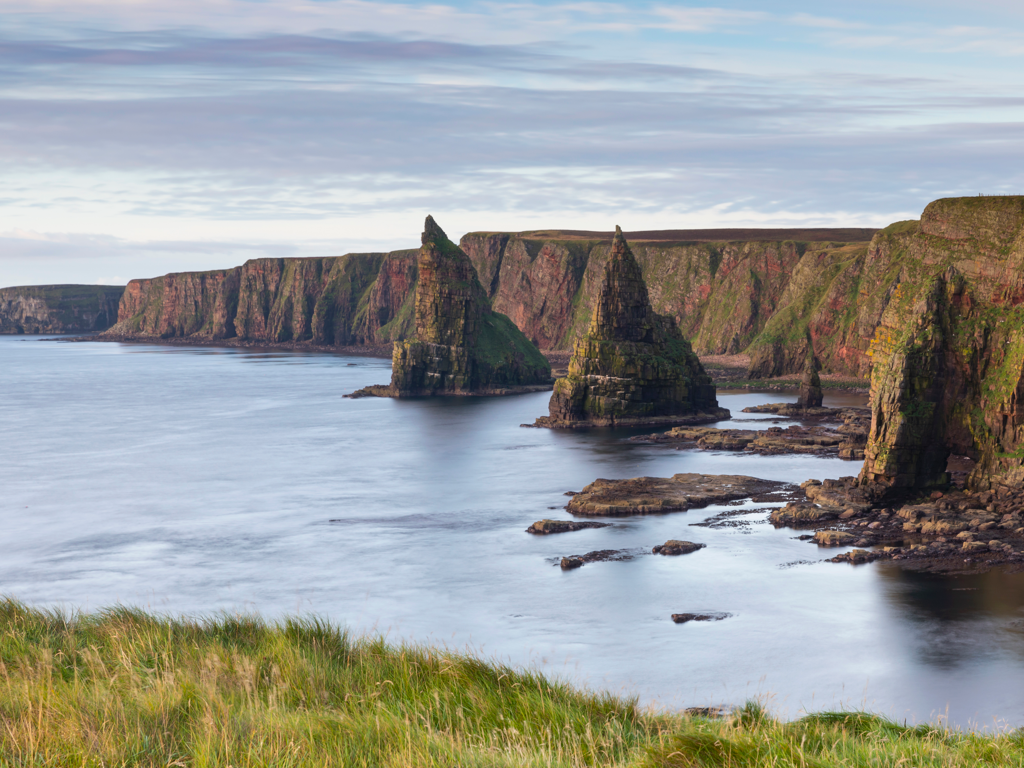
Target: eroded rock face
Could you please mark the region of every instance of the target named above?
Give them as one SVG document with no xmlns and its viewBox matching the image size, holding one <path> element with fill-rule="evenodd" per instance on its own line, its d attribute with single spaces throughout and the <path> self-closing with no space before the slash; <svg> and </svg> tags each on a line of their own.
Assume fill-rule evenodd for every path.
<svg viewBox="0 0 1024 768">
<path fill-rule="evenodd" d="M 550 416 L 537 421 L 537 426 L 556 427 L 656 424 L 719 420 L 728 417 L 728 411 L 719 408 L 713 384 L 672 319 L 659 315 L 652 309 L 643 275 L 621 232 L 617 228 L 611 256 L 606 263 L 604 278 L 589 331 L 576 344 L 566 377 L 557 381 L 549 406 Z"/>
<path fill-rule="evenodd" d="M 528 385 L 544 385 L 550 380 L 550 366 L 537 349 L 507 317 L 493 312 L 470 258 L 450 240 L 429 215 L 426 220 L 418 262 L 418 279 L 415 304 L 416 329 L 414 338 L 396 342 L 394 348 L 391 393 L 395 396 L 480 393 Z"/>
</svg>

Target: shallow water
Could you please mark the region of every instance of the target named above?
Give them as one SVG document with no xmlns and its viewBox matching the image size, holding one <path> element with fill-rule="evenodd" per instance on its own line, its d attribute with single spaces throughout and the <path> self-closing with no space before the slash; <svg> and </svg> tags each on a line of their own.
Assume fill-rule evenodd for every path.
<svg viewBox="0 0 1024 768">
<path fill-rule="evenodd" d="M 840 706 L 870 709 L 910 721 L 949 717 L 957 725 L 1024 724 L 1024 576 L 999 573 L 959 578 L 916 575 L 879 563 L 858 567 L 817 562 L 831 554 L 768 525 L 763 505 L 725 529 L 691 526 L 724 508 L 615 520 L 610 528 L 537 538 L 523 531 L 533 520 L 566 517 L 564 494 L 600 477 L 666 476 L 679 472 L 737 473 L 790 481 L 855 474 L 859 465 L 837 459 L 747 456 L 626 443 L 631 431 L 556 432 L 519 427 L 546 412 L 548 392 L 506 398 L 429 400 L 343 399 L 342 394 L 389 378 L 389 360 L 285 352 L 39 341 L 31 337 L 0 337 L 0 591 L 32 604 L 96 609 L 120 602 L 174 614 L 256 610 L 269 617 L 313 612 L 358 630 L 464 648 L 669 707 L 741 702 L 759 695 L 784 714 Z M 707 548 L 683 557 L 640 556 L 628 562 L 596 563 L 562 573 L 555 558 L 599 549 L 650 548 L 670 537 L 707 543 Z M 747 405 L 795 398 L 775 393 L 721 393 L 719 402 L 748 426 L 769 426 L 768 418 L 738 413 Z M 730 612 L 734 616 L 718 623 L 674 625 L 669 614 L 703 610 Z M 826 398 L 826 404 L 860 404 L 862 398 Z"/>
</svg>

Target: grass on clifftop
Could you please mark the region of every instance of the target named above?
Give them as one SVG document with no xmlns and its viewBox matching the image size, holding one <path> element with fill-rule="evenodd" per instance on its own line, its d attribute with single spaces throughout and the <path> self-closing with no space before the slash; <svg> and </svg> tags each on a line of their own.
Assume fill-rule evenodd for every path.
<svg viewBox="0 0 1024 768">
<path fill-rule="evenodd" d="M 728 720 L 712 720 L 643 711 L 633 701 L 577 690 L 539 675 L 432 648 L 389 645 L 378 639 L 358 639 L 317 620 L 290 620 L 275 626 L 250 616 L 209 620 L 168 620 L 123 607 L 92 615 L 67 615 L 32 610 L 12 601 L 2 601 L 0 615 L 0 765 L 9 766 L 527 766 L 939 766 L 1024 765 L 1024 736 L 1016 732 L 982 736 L 927 727 L 908 728 L 865 714 L 819 714 L 791 723 L 776 722 L 755 705 L 747 705 Z"/>
</svg>

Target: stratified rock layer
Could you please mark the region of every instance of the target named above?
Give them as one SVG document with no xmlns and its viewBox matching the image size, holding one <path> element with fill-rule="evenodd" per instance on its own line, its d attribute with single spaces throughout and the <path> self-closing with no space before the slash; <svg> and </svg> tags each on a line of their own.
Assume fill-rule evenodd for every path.
<svg viewBox="0 0 1024 768">
<path fill-rule="evenodd" d="M 577 341 L 566 377 L 557 381 L 549 406 L 550 416 L 537 420 L 537 426 L 556 427 L 657 424 L 728 419 L 728 411 L 719 408 L 713 384 L 672 319 L 659 315 L 652 309 L 643 275 L 621 232 L 617 229 L 589 332 Z"/>
<path fill-rule="evenodd" d="M 1020 489 L 1024 484 L 1024 197 L 979 197 L 939 200 L 926 207 L 919 226 L 890 236 L 886 244 L 901 265 L 896 284 L 872 343 L 872 420 L 860 483 L 882 486 L 903 494 L 947 486 L 946 464 L 951 452 L 978 460 L 966 484 L 975 491 L 1002 485 Z"/>
<path fill-rule="evenodd" d="M 533 344 L 504 316 L 491 311 L 490 303 L 469 257 L 450 241 L 429 215 L 426 220 L 418 262 L 419 281 L 416 291 L 416 330 L 414 338 L 394 342 L 391 394 L 395 396 L 484 393 L 529 385 L 544 385 L 550 381 L 550 366 Z"/>
<path fill-rule="evenodd" d="M 117 319 L 118 304 L 124 289 L 119 286 L 74 285 L 46 285 L 5 288 L 0 289 L 0 334 L 32 334 L 77 333 L 107 330 Z"/>
<path fill-rule="evenodd" d="M 746 476 L 681 473 L 669 478 L 644 477 L 618 480 L 597 479 L 574 495 L 566 507 L 573 515 L 606 517 L 657 514 L 680 511 L 749 498 L 759 501 L 769 501 L 793 487 L 785 483 Z"/>
</svg>

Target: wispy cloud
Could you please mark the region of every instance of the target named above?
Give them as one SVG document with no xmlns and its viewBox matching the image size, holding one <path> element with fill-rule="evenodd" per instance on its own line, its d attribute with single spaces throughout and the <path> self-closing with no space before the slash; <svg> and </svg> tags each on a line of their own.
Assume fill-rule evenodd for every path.
<svg viewBox="0 0 1024 768">
<path fill-rule="evenodd" d="M 611 218 L 632 228 L 759 224 L 883 224 L 943 194 L 1024 190 L 1024 98 L 1005 57 L 1016 55 L 1017 31 L 943 19 L 902 27 L 885 19 L 792 7 L 771 12 L 728 7 L 578 2 L 425 4 L 324 0 L 206 1 L 0 0 L 0 180 L 0 284 L 44 261 L 71 271 L 88 262 L 88 275 L 124 273 L 135 258 L 140 276 L 176 267 L 224 266 L 259 253 L 303 255 L 389 249 L 414 243 L 423 212 L 433 212 L 450 231 L 541 226 L 605 227 Z M 972 66 L 948 66 L 955 55 Z"/>
</svg>

